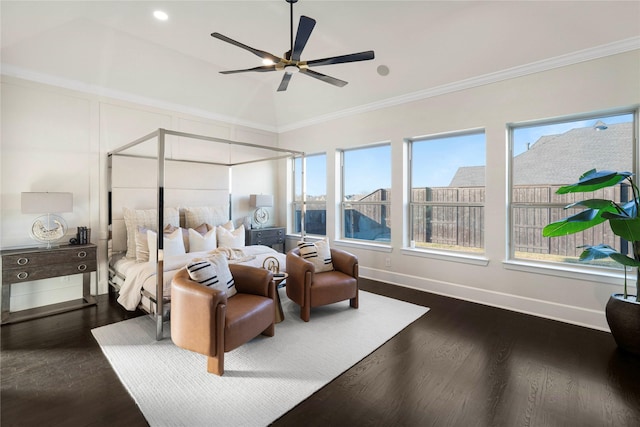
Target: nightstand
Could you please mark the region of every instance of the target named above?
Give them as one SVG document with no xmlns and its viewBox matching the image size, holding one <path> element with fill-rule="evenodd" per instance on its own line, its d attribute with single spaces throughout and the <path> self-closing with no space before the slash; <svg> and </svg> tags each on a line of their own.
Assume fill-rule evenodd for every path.
<svg viewBox="0 0 640 427">
<path fill-rule="evenodd" d="M 47 249 L 43 248 L 29 248 L 5 250 L 0 252 L 2 259 L 2 287 L 1 324 L 13 323 L 60 313 L 94 305 L 97 301 L 90 291 L 91 272 L 97 271 L 97 247 L 93 244 L 85 245 L 62 245 L 56 248 Z M 14 312 L 10 312 L 11 288 L 20 283 L 49 278 L 73 275 L 76 274 L 83 274 L 83 300 L 76 300 Z"/>
<path fill-rule="evenodd" d="M 263 245 L 272 247 L 276 245 L 281 246 L 280 252 L 284 252 L 285 233 L 285 227 L 265 227 L 263 228 L 254 228 L 246 230 L 246 245 Z"/>
</svg>

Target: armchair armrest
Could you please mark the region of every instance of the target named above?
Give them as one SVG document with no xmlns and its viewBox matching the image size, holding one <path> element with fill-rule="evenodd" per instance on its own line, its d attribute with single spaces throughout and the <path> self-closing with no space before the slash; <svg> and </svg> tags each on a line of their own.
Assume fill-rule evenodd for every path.
<svg viewBox="0 0 640 427">
<path fill-rule="evenodd" d="M 266 297 L 274 299 L 275 295 L 275 284 L 273 281 L 273 275 L 271 271 L 261 268 L 237 264 L 229 264 L 229 268 L 234 279 L 236 289 L 240 293 L 252 294 Z"/>
<path fill-rule="evenodd" d="M 286 269 L 288 276 L 288 282 L 304 283 L 307 275 L 312 279 L 315 272 L 315 266 L 311 262 L 300 257 L 298 250 L 294 249 L 286 254 Z"/>
<path fill-rule="evenodd" d="M 186 269 L 181 269 L 173 278 L 171 284 L 171 330 L 172 340 L 179 346 L 203 354 L 216 355 L 215 331 L 218 319 L 216 317 L 219 307 L 224 308 L 227 303 L 227 297 L 225 293 L 215 289 L 203 286 L 191 280 Z"/>
<path fill-rule="evenodd" d="M 342 250 L 338 249 L 330 248 L 331 252 L 332 262 L 335 270 L 336 270 L 353 277 L 358 277 L 358 258 L 354 255 Z"/>
</svg>

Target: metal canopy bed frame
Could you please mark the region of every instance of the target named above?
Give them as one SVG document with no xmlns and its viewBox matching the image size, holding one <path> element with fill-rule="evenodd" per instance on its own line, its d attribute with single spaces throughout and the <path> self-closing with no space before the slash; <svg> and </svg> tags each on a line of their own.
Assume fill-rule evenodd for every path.
<svg viewBox="0 0 640 427">
<path fill-rule="evenodd" d="M 297 157 L 302 158 L 302 197 L 301 232 L 304 239 L 305 209 L 305 156 L 304 152 L 195 134 L 159 128 L 153 132 L 108 153 L 108 208 L 109 238 L 111 242 L 113 230 L 113 164 L 114 158 L 122 157 L 150 161 L 157 160 L 157 184 L 155 202 L 157 214 L 156 280 L 155 299 L 150 301 L 155 305 L 155 313 L 150 313 L 156 319 L 156 340 L 163 339 L 163 328 L 165 305 L 171 301 L 164 296 L 163 263 L 163 235 L 165 192 L 165 167 L 167 162 L 179 162 L 191 165 L 207 165 L 227 167 L 228 173 L 228 194 L 229 220 L 233 219 L 231 185 L 232 167 L 241 165 Z M 194 141 L 200 141 L 190 150 L 183 150 Z"/>
</svg>

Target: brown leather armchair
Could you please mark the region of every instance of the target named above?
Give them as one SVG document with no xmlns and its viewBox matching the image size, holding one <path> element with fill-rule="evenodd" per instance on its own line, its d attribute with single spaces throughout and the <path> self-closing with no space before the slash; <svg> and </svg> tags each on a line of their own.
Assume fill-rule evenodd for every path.
<svg viewBox="0 0 640 427">
<path fill-rule="evenodd" d="M 331 248 L 331 254 L 334 271 L 316 273 L 314 265 L 301 257 L 298 248 L 294 248 L 286 254 L 286 268 L 288 275 L 286 283 L 286 292 L 288 297 L 301 307 L 300 318 L 306 322 L 310 321 L 310 307 L 316 307 L 349 299 L 351 307 L 358 308 L 358 260 L 356 256 L 344 251 Z"/>
<path fill-rule="evenodd" d="M 171 281 L 171 339 L 179 347 L 203 354 L 208 356 L 207 371 L 222 376 L 224 372 L 224 354 L 238 347 L 259 335 L 273 336 L 275 331 L 275 286 L 272 273 L 268 270 L 237 264 L 229 264 L 238 294 L 227 299 L 226 293 L 202 285 L 190 279 L 186 268 L 179 271 Z"/>
</svg>

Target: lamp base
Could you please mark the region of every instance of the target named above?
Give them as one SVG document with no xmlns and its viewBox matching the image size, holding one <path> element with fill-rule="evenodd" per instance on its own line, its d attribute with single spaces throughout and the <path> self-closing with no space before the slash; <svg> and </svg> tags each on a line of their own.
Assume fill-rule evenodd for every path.
<svg viewBox="0 0 640 427">
<path fill-rule="evenodd" d="M 258 227 L 255 228 L 260 228 L 264 226 L 268 221 L 269 220 L 269 216 L 268 211 L 267 211 L 263 208 L 259 208 L 255 210 L 254 215 L 254 220 L 258 226 Z"/>
<path fill-rule="evenodd" d="M 47 244 L 47 249 L 59 246 L 53 244 L 61 239 L 65 236 L 67 229 L 66 221 L 58 215 L 48 214 L 36 218 L 32 224 L 30 231 L 31 238 L 39 242 Z"/>
</svg>

